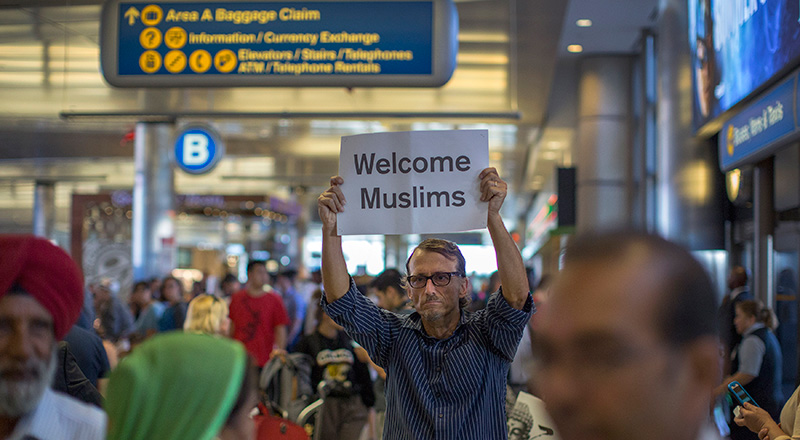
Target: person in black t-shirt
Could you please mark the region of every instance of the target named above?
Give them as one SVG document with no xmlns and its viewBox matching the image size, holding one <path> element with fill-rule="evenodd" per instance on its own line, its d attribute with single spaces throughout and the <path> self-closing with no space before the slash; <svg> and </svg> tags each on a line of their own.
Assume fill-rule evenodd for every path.
<svg viewBox="0 0 800 440">
<path fill-rule="evenodd" d="M 316 330 L 310 335 L 304 336 L 296 346 L 294 351 L 307 354 L 314 360 L 311 375 L 311 382 L 321 397 L 325 399 L 316 423 L 315 429 L 320 431 L 319 440 L 346 440 L 358 438 L 368 418 L 368 408 L 373 406 L 375 400 L 371 380 L 367 366 L 356 353 L 361 350 L 331 318 L 318 308 L 318 324 Z"/>
</svg>

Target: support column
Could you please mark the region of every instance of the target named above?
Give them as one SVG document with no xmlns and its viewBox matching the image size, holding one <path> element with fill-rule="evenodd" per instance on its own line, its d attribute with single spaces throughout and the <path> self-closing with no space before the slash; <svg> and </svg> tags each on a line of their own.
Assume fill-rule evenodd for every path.
<svg viewBox="0 0 800 440">
<path fill-rule="evenodd" d="M 656 54 L 655 47 L 656 36 L 652 29 L 647 29 L 642 31 L 640 40 L 641 52 L 634 64 L 633 83 L 634 96 L 632 113 L 634 138 L 632 149 L 632 224 L 637 228 L 651 232 L 655 232 L 656 208 L 656 141 L 657 101 L 655 61 Z"/>
<path fill-rule="evenodd" d="M 386 235 L 384 238 L 384 254 L 385 268 L 396 268 L 401 272 L 405 272 L 405 266 L 407 255 L 408 242 L 406 236 L 402 235 Z"/>
<path fill-rule="evenodd" d="M 47 239 L 53 239 L 56 210 L 55 209 L 55 182 L 51 181 L 37 181 L 35 183 L 33 222 L 33 234 Z"/>
<path fill-rule="evenodd" d="M 626 56 L 609 56 L 605 57 L 592 57 L 582 60 L 581 67 L 576 165 L 577 169 L 577 207 L 576 221 L 578 233 L 601 228 L 623 227 L 630 224 L 631 212 L 630 188 L 631 182 L 631 135 L 630 124 L 631 102 L 631 58 Z"/>
<path fill-rule="evenodd" d="M 686 0 L 662 0 L 659 4 L 657 66 L 657 87 L 658 91 L 657 112 L 657 219 L 656 226 L 659 233 L 666 238 L 680 243 L 693 250 L 724 249 L 724 178 L 718 167 L 716 144 L 707 139 L 695 138 L 691 115 L 692 109 L 692 88 L 688 32 L 688 6 Z"/>
<path fill-rule="evenodd" d="M 173 135 L 173 124 L 140 122 L 136 124 L 134 151 L 135 171 L 133 199 L 132 257 L 134 280 L 143 280 L 167 275 L 175 266 L 175 198 L 173 165 L 170 160 Z"/>
<path fill-rule="evenodd" d="M 298 270 L 305 266 L 304 261 L 306 242 L 306 238 L 308 233 L 309 223 L 309 211 L 308 206 L 310 206 L 311 202 L 307 188 L 303 186 L 297 186 L 292 189 L 293 200 L 302 207 L 294 229 L 296 232 L 296 245 L 294 258 L 296 260 L 293 264 L 294 268 Z"/>
<path fill-rule="evenodd" d="M 754 168 L 754 255 L 753 282 L 754 296 L 768 306 L 773 304 L 774 292 L 772 288 L 771 277 L 773 271 L 770 265 L 773 251 L 772 238 L 774 234 L 774 166 L 773 157 L 756 164 Z"/>
</svg>

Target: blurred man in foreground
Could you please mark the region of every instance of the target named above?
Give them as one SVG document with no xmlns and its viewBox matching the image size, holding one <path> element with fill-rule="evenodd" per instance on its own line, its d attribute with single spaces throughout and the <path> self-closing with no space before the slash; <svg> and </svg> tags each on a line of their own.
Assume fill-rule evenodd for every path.
<svg viewBox="0 0 800 440">
<path fill-rule="evenodd" d="M 685 249 L 658 237 L 635 233 L 616 233 L 575 239 L 567 248 L 563 269 L 554 284 L 548 306 L 540 315 L 534 346 L 539 363 L 533 377 L 563 440 L 586 439 L 625 440 L 692 440 L 716 438 L 713 432 L 706 432 L 712 389 L 719 381 L 719 363 L 715 315 L 716 308 L 713 288 L 705 271 Z"/>
</svg>

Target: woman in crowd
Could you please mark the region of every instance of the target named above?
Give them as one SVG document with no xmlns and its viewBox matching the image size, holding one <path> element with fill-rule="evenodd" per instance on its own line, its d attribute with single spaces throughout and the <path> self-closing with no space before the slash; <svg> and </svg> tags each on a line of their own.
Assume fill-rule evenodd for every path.
<svg viewBox="0 0 800 440">
<path fill-rule="evenodd" d="M 187 305 L 183 300 L 183 288 L 181 282 L 176 278 L 171 276 L 164 279 L 161 289 L 162 297 L 166 304 L 166 308 L 159 322 L 159 332 L 179 329 L 183 329 L 187 309 Z"/>
<path fill-rule="evenodd" d="M 753 398 L 773 419 L 778 417 L 783 398 L 781 389 L 782 373 L 782 360 L 781 349 L 772 329 L 777 327 L 775 317 L 771 310 L 762 306 L 760 302 L 748 300 L 737 303 L 735 309 L 734 323 L 737 333 L 742 335 L 742 341 L 735 347 L 731 356 L 731 371 L 736 372 L 724 379 L 722 383 L 715 391 L 717 395 L 721 395 L 727 391 L 727 385 L 735 380 L 742 384 Z M 752 439 L 752 432 L 734 423 L 731 427 L 731 440 Z"/>
<path fill-rule="evenodd" d="M 229 336 L 230 323 L 228 307 L 225 301 L 213 295 L 207 294 L 201 294 L 193 299 L 189 304 L 184 326 L 184 332 L 201 333 Z"/>
<path fill-rule="evenodd" d="M 119 364 L 110 376 L 106 401 L 106 410 L 109 420 L 108 440 L 143 440 L 147 439 L 174 440 L 192 439 L 197 440 L 254 440 L 255 426 L 249 414 L 257 403 L 257 391 L 255 387 L 255 373 L 244 347 L 236 341 L 199 334 L 173 332 L 153 337 L 139 346 Z"/>
</svg>

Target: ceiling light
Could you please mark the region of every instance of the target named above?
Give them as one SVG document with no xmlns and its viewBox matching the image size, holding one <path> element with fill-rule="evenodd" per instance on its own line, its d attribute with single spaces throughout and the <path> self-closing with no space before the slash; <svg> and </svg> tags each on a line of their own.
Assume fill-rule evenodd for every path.
<svg viewBox="0 0 800 440">
<path fill-rule="evenodd" d="M 490 54 L 464 53 L 462 52 L 457 55 L 457 63 L 462 64 L 467 63 L 471 64 L 504 65 L 508 64 L 508 56 L 503 54 Z"/>
<path fill-rule="evenodd" d="M 583 47 L 581 45 L 577 44 L 572 44 L 567 47 L 567 50 L 572 53 L 579 53 L 583 51 Z"/>
<path fill-rule="evenodd" d="M 542 153 L 542 159 L 545 160 L 550 160 L 550 161 L 554 160 L 558 158 L 558 153 L 554 151 L 546 151 Z"/>
<path fill-rule="evenodd" d="M 588 19 L 580 19 L 576 21 L 576 25 L 579 27 L 591 27 L 592 25 L 592 20 Z"/>
<path fill-rule="evenodd" d="M 508 34 L 504 32 L 471 32 L 468 31 L 464 32 L 459 32 L 458 37 L 459 42 L 472 43 L 505 43 L 509 42 Z"/>
</svg>

